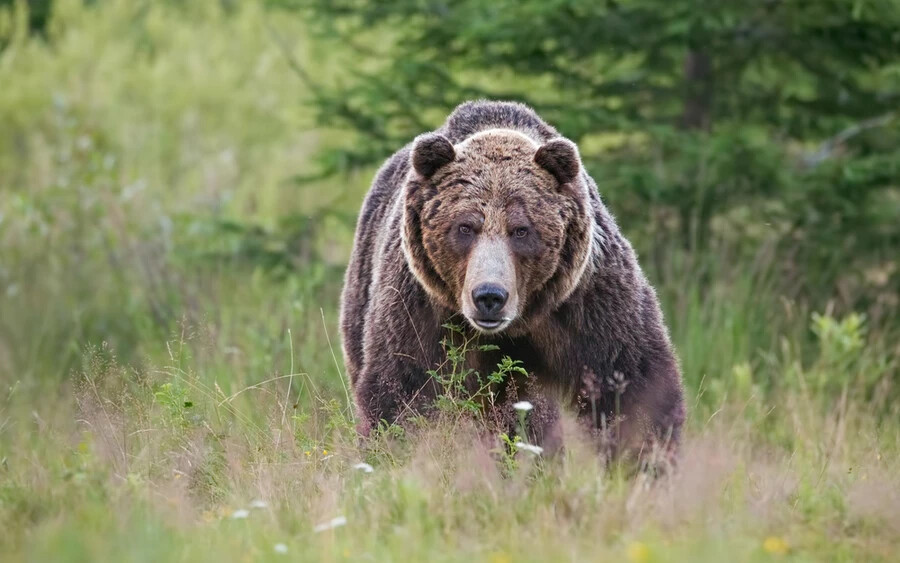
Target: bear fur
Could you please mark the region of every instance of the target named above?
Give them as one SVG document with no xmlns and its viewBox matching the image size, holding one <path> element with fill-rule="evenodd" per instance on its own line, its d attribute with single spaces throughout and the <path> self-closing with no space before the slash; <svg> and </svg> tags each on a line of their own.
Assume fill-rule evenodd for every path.
<svg viewBox="0 0 900 563">
<path fill-rule="evenodd" d="M 568 406 L 615 451 L 640 451 L 659 446 L 673 453 L 685 416 L 681 376 L 656 296 L 637 263 L 636 256 L 599 197 L 596 184 L 583 168 L 576 146 L 521 103 L 477 101 L 460 104 L 437 131 L 422 135 L 388 159 L 378 173 L 362 207 L 342 297 L 341 328 L 346 364 L 356 404 L 360 432 L 366 435 L 383 420 L 393 424 L 430 411 L 441 389 L 429 373 L 447 360 L 441 341 L 449 335 L 444 323 L 459 321 L 480 344 L 495 344 L 499 350 L 469 352 L 466 363 L 483 374 L 491 373 L 504 355 L 520 361 L 530 377 L 515 377 L 498 393 L 497 420 L 515 420 L 511 402 L 524 399 L 534 403 L 533 424 L 529 438 L 548 444 L 555 440 L 556 406 Z"/>
</svg>

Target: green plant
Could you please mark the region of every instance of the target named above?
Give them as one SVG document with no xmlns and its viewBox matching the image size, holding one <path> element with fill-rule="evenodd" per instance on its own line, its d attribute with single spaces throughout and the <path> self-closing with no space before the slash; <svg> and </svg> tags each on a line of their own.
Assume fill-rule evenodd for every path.
<svg viewBox="0 0 900 563">
<path fill-rule="evenodd" d="M 478 335 L 473 335 L 462 326 L 449 321 L 441 326 L 449 332 L 441 341 L 447 359 L 440 367 L 426 372 L 442 387 L 435 403 L 440 410 L 457 412 L 461 411 L 481 417 L 486 406 L 493 409 L 499 388 L 510 375 L 517 374 L 526 376 L 529 374 L 520 361 L 504 356 L 491 373 L 484 376 L 474 369 L 466 365 L 467 356 L 474 352 L 489 352 L 499 350 L 498 346 L 490 344 L 478 344 Z"/>
<path fill-rule="evenodd" d="M 505 475 L 513 475 L 518 470 L 519 466 L 516 454 L 518 453 L 519 448 L 517 445 L 522 441 L 518 434 L 512 437 L 507 433 L 503 432 L 498 435 L 500 445 L 491 452 L 498 456 L 501 466 Z"/>
<path fill-rule="evenodd" d="M 188 424 L 188 419 L 187 414 L 194 405 L 193 401 L 189 400 L 185 389 L 176 383 L 171 382 L 167 382 L 160 385 L 158 389 L 154 392 L 154 397 L 157 403 L 165 409 L 169 423 L 178 426 L 184 426 Z"/>
</svg>

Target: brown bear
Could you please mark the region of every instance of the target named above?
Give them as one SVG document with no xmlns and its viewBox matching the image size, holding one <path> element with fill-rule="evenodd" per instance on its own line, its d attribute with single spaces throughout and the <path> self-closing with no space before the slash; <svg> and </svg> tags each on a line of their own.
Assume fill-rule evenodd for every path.
<svg viewBox="0 0 900 563">
<path fill-rule="evenodd" d="M 637 263 L 634 251 L 601 201 L 596 184 L 583 168 L 576 145 L 561 136 L 531 109 L 519 103 L 479 101 L 460 104 L 437 131 L 423 134 L 391 157 L 379 171 L 362 208 L 342 296 L 341 327 L 346 363 L 359 417 L 359 430 L 365 435 L 382 420 L 393 423 L 430 411 L 441 388 L 429 373 L 444 362 L 445 322 L 460 318 L 479 343 L 495 344 L 496 350 L 470 352 L 466 365 L 489 374 L 504 355 L 522 362 L 530 377 L 513 381 L 499 392 L 507 399 L 494 408 L 512 410 L 512 400 L 528 400 L 536 405 L 533 420 L 553 421 L 560 399 L 575 409 L 583 420 L 619 450 L 660 446 L 673 453 L 685 415 L 681 377 L 656 296 Z M 531 439 L 551 441 L 551 429 L 534 427 Z"/>
</svg>

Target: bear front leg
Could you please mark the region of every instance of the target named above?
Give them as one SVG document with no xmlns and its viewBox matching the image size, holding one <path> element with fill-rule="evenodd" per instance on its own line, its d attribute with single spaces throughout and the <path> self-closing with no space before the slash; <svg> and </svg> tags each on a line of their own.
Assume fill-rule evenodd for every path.
<svg viewBox="0 0 900 563">
<path fill-rule="evenodd" d="M 590 370 L 586 369 L 578 399 L 581 420 L 590 427 L 596 429 L 602 445 L 612 457 L 629 457 L 647 461 L 661 461 L 665 464 L 673 463 L 681 437 L 681 431 L 685 417 L 685 407 L 681 379 L 674 357 L 665 357 L 659 360 L 645 363 L 639 373 L 629 375 L 616 371 L 602 379 Z"/>
<path fill-rule="evenodd" d="M 392 240 L 380 265 L 381 270 L 373 287 L 369 307 L 363 320 L 362 342 L 363 364 L 353 387 L 359 422 L 357 426 L 360 433 L 366 435 L 383 420 L 389 424 L 400 423 L 418 414 L 423 414 L 433 406 L 436 395 L 436 385 L 428 371 L 438 366 L 443 355 L 441 345 L 441 328 L 444 318 L 409 271 L 399 247 L 399 241 Z"/>
<path fill-rule="evenodd" d="M 396 302 L 385 301 L 376 305 L 371 325 L 366 328 L 364 351 L 364 363 L 356 379 L 352 384 L 358 422 L 357 429 L 361 435 L 366 436 L 383 421 L 389 424 L 402 423 L 408 419 L 428 412 L 433 406 L 438 393 L 437 383 L 428 371 L 438 366 L 437 361 L 440 356 L 440 341 L 436 333 L 440 326 L 424 312 L 413 311 L 419 315 L 400 316 L 406 310 L 397 311 Z M 413 326 L 413 319 L 421 319 L 417 327 Z"/>
<path fill-rule="evenodd" d="M 367 365 L 361 374 L 355 394 L 359 422 L 357 428 L 360 434 L 366 436 L 383 421 L 388 424 L 401 424 L 408 419 L 427 412 L 433 405 L 437 394 L 434 380 L 429 376 L 424 368 L 401 359 L 383 356 L 373 361 L 371 366 Z"/>
</svg>

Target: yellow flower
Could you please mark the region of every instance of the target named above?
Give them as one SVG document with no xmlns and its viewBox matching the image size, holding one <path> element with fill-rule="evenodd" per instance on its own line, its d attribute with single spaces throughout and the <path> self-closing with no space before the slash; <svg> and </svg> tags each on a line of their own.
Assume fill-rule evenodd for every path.
<svg viewBox="0 0 900 563">
<path fill-rule="evenodd" d="M 323 449 L 322 454 L 323 455 L 328 455 L 328 451 Z"/>
<path fill-rule="evenodd" d="M 504 552 L 492 552 L 489 557 L 489 563 L 511 563 L 512 560 L 508 554 Z"/>
<path fill-rule="evenodd" d="M 651 552 L 648 546 L 640 542 L 632 542 L 627 546 L 626 553 L 629 561 L 636 563 L 645 563 L 650 561 Z"/>
<path fill-rule="evenodd" d="M 787 542 L 783 538 L 776 536 L 768 536 L 763 543 L 763 549 L 770 554 L 783 555 L 787 553 L 790 548 Z"/>
<path fill-rule="evenodd" d="M 308 450 L 304 452 L 305 455 L 309 457 L 310 455 L 311 457 L 311 451 Z"/>
</svg>

